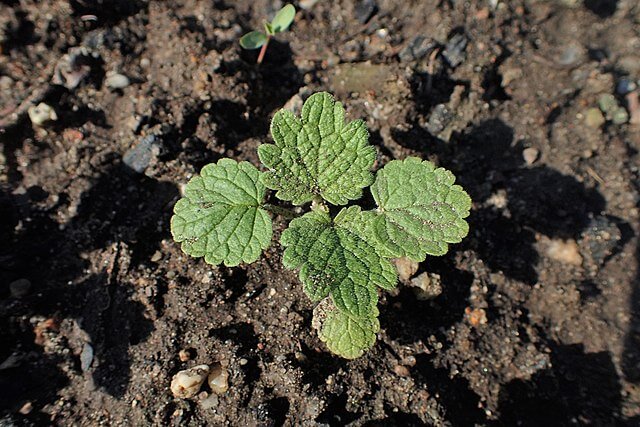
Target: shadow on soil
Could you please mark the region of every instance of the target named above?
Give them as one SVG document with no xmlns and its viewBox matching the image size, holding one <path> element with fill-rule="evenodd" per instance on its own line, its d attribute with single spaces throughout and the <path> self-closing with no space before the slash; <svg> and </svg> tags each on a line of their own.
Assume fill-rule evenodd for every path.
<svg viewBox="0 0 640 427">
<path fill-rule="evenodd" d="M 37 408 L 55 401 L 57 392 L 68 381 L 58 366 L 60 362 L 49 356 L 40 345 L 35 344 L 34 325 L 28 322 L 33 317 L 53 319 L 53 331 L 59 327 L 55 319 L 73 318 L 88 337 L 87 343 L 93 348 L 93 358 L 85 373 L 91 375 L 95 386 L 118 398 L 123 395 L 130 381 L 129 347 L 146 340 L 154 327 L 144 306 L 131 298 L 132 288 L 125 281 L 128 270 L 146 262 L 165 236 L 167 227 L 159 227 L 160 223 L 166 224 L 171 211 L 167 207 L 178 194 L 175 186 L 135 174 L 115 160 L 82 196 L 76 216 L 63 226 L 53 219 L 58 211 L 69 204 L 68 196 L 62 194 L 57 205 L 49 209 L 38 208 L 38 201 L 48 197 L 44 189 L 30 188 L 25 194 L 17 195 L 3 191 L 0 200 L 0 212 L 8 219 L 0 229 L 0 276 L 4 284 L 0 291 L 0 363 L 17 354 L 17 362 L 0 370 L 1 410 L 15 413 L 24 402 L 29 401 Z M 7 284 L 25 277 L 32 285 L 27 295 L 21 298 L 11 297 Z M 99 270 L 92 269 L 88 256 L 98 249 L 101 260 Z M 70 355 L 79 374 L 82 372 L 78 355 Z M 37 418 L 40 414 L 30 413 L 29 419 Z M 21 381 L 13 381 L 19 373 Z"/>
<path fill-rule="evenodd" d="M 608 352 L 586 353 L 581 344 L 552 346 L 551 361 L 552 368 L 534 373 L 530 381 L 514 380 L 501 388 L 499 412 L 502 418 L 496 425 L 538 426 L 543 425 L 557 426 L 576 425 L 618 425 L 620 416 L 621 388 L 614 364 Z"/>
<path fill-rule="evenodd" d="M 640 383 L 640 241 L 636 242 L 636 274 L 631 297 L 631 317 L 627 333 L 625 339 L 622 367 L 625 378 L 629 381 L 636 384 Z M 637 177 L 634 184 L 636 192 L 640 192 L 640 177 Z"/>
<path fill-rule="evenodd" d="M 574 178 L 547 167 L 525 164 L 522 155 L 524 147 L 521 141 L 514 141 L 512 129 L 501 120 L 490 120 L 481 123 L 446 143 L 416 127 L 411 132 L 394 135 L 394 139 L 411 149 L 435 155 L 441 165 L 453 171 L 461 185 L 469 192 L 477 207 L 470 217 L 471 234 L 458 249 L 472 248 L 492 271 L 500 271 L 511 278 L 533 285 L 538 279 L 536 268 L 539 256 L 534 245 L 537 232 L 552 238 L 579 240 L 586 229 L 604 218 L 624 232 L 628 226 L 614 218 L 602 216 L 606 202 L 598 191 L 586 187 Z M 503 387 L 500 396 L 500 425 L 564 425 L 589 422 L 605 425 L 615 424 L 620 418 L 621 385 L 609 353 L 586 354 L 581 346 L 552 345 L 552 369 L 536 373 L 530 381 L 513 381 Z M 440 274 L 444 284 L 443 293 L 432 301 L 418 302 L 410 291 L 404 290 L 396 297 L 390 299 L 390 305 L 400 305 L 401 310 L 383 311 L 381 321 L 391 338 L 409 343 L 436 335 L 461 319 L 468 299 L 473 276 L 456 268 L 455 249 L 447 256 L 427 259 L 429 271 Z M 486 421 L 484 413 L 477 409 L 478 397 L 466 384 L 454 384 L 447 373 L 443 371 L 439 382 L 438 369 L 429 361 L 424 359 L 416 381 L 423 377 L 429 387 L 437 389 L 448 419 L 455 425 Z M 640 363 L 636 351 L 628 351 L 627 365 L 637 380 Z M 640 348 L 637 317 L 628 339 L 629 347 Z M 623 236 L 614 252 L 628 241 L 629 236 Z M 606 262 L 610 254 L 600 261 Z"/>
</svg>

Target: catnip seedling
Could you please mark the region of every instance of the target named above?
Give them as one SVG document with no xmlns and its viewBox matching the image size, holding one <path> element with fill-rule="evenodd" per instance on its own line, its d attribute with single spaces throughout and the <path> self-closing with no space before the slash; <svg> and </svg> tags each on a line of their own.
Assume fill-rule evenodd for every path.
<svg viewBox="0 0 640 427">
<path fill-rule="evenodd" d="M 265 55 L 270 39 L 277 34 L 286 31 L 294 20 L 296 11 L 294 6 L 290 4 L 287 4 L 278 12 L 270 23 L 265 21 L 264 24 L 265 32 L 257 31 L 252 31 L 242 36 L 239 42 L 242 48 L 250 50 L 261 48 L 257 61 L 258 64 L 261 64 Z"/>
<path fill-rule="evenodd" d="M 291 221 L 279 240 L 284 249 L 282 261 L 286 268 L 298 270 L 305 294 L 315 303 L 313 325 L 321 339 L 333 353 L 349 359 L 358 357 L 374 345 L 379 327 L 378 288 L 391 289 L 397 285 L 397 273 L 391 259 L 405 256 L 420 263 L 429 255 L 444 255 L 450 243 L 459 243 L 468 233 L 467 218 L 472 202 L 450 171 L 415 157 L 391 161 L 373 175 L 371 171 L 376 157 L 375 148 L 368 143 L 368 131 L 362 119 L 346 123 L 344 107 L 324 91 L 310 96 L 303 105 L 301 118 L 284 109 L 276 113 L 270 125 L 274 143 L 258 146 L 258 155 L 267 170 L 262 172 L 246 161 L 239 162 L 226 158 L 207 166 L 186 185 L 183 198 L 176 203 L 171 221 L 171 229 L 174 240 L 181 243 L 182 250 L 193 257 L 203 257 L 208 264 L 232 266 L 256 261 L 272 241 L 272 215 L 279 215 Z M 356 205 L 344 207 L 333 217 L 328 205 L 343 206 L 361 198 L 365 187 L 369 187 L 377 207 L 367 211 Z M 291 210 L 265 202 L 268 188 L 276 191 L 276 198 L 297 205 L 312 204 L 309 212 L 299 215 Z"/>
</svg>

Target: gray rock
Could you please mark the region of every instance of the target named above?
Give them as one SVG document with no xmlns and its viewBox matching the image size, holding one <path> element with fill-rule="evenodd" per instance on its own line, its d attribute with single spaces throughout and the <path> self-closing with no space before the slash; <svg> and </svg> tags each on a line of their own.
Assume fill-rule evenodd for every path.
<svg viewBox="0 0 640 427">
<path fill-rule="evenodd" d="M 399 59 L 403 62 L 408 62 L 421 59 L 431 53 L 436 48 L 437 44 L 434 40 L 424 36 L 418 35 L 411 40 L 399 53 Z"/>
<path fill-rule="evenodd" d="M 124 89 L 130 85 L 130 81 L 128 77 L 122 74 L 116 73 L 107 76 L 105 80 L 105 86 L 111 90 Z"/>
<path fill-rule="evenodd" d="M 143 173 L 149 165 L 153 158 L 157 157 L 160 151 L 160 144 L 155 135 L 148 135 L 141 139 L 140 142 L 131 148 L 123 155 L 123 163 L 138 173 Z"/>
<path fill-rule="evenodd" d="M 85 343 L 80 354 L 80 362 L 81 370 L 84 372 L 88 371 L 91 366 L 94 356 L 94 352 L 93 348 L 89 343 Z"/>
<path fill-rule="evenodd" d="M 621 95 L 625 95 L 633 91 L 637 88 L 637 84 L 632 80 L 626 78 L 622 78 L 617 84 L 616 89 L 617 93 Z"/>
<path fill-rule="evenodd" d="M 356 19 L 362 24 L 364 24 L 376 13 L 378 9 L 377 4 L 375 0 L 360 0 L 355 6 L 354 10 Z"/>
<path fill-rule="evenodd" d="M 443 131 L 452 118 L 452 113 L 448 109 L 445 104 L 437 104 L 434 108 L 429 117 L 426 127 L 431 134 L 436 135 Z"/>
<path fill-rule="evenodd" d="M 466 60 L 466 55 L 465 51 L 468 43 L 468 38 L 463 34 L 456 34 L 450 38 L 442 54 L 445 59 L 450 66 L 454 68 L 456 67 Z"/>
<path fill-rule="evenodd" d="M 602 265 L 615 251 L 622 237 L 621 231 L 617 225 L 610 217 L 604 216 L 599 216 L 592 218 L 587 228 L 583 231 L 581 243 L 585 249 L 586 255 L 598 265 Z"/>
</svg>

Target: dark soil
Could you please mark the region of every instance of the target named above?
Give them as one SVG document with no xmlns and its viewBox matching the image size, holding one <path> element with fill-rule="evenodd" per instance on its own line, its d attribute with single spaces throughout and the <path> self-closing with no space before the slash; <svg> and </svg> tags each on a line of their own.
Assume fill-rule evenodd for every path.
<svg viewBox="0 0 640 427">
<path fill-rule="evenodd" d="M 640 4 L 635 0 L 396 0 L 320 1 L 308 10 L 299 10 L 294 27 L 271 45 L 262 67 L 255 66 L 257 51 L 241 51 L 237 39 L 281 6 L 279 1 L 2 0 L 0 12 L 0 425 L 442 425 L 640 425 L 640 178 L 640 124 L 586 123 L 587 114 L 602 94 L 614 94 L 625 107 L 625 96 L 615 91 L 621 79 L 640 79 Z M 282 269 L 277 238 L 286 224 L 278 221 L 273 246 L 254 264 L 235 268 L 213 267 L 184 255 L 170 237 L 169 220 L 181 186 L 204 165 L 225 156 L 258 164 L 256 146 L 269 141 L 269 117 L 299 92 L 301 99 L 318 90 L 332 91 L 345 105 L 350 118 L 365 118 L 379 154 L 377 168 L 394 158 L 420 155 L 452 170 L 474 199 L 470 236 L 443 257 L 427 259 L 419 269 L 440 275 L 444 293 L 429 301 L 419 301 L 409 287 L 381 295 L 381 331 L 375 348 L 351 362 L 330 355 L 310 327 L 312 305 L 304 295 L 295 273 Z M 190 400 L 175 399 L 168 388 L 172 376 L 183 368 L 223 360 L 230 365 L 230 388 L 211 409 L 203 406 L 205 394 Z M 57 111 L 58 120 L 44 127 L 33 127 L 25 111 L 43 101 Z M 111 91 L 106 85 L 113 71 L 129 76 L 129 86 Z M 138 173 L 127 165 L 131 156 L 139 158 Z M 182 363 L 177 355 L 184 348 L 192 359 Z"/>
</svg>

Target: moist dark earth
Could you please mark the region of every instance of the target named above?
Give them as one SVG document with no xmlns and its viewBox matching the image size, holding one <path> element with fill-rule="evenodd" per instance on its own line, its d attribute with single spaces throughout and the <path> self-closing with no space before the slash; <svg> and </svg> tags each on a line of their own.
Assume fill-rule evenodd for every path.
<svg viewBox="0 0 640 427">
<path fill-rule="evenodd" d="M 271 43 L 262 66 L 256 66 L 257 51 L 242 51 L 237 40 L 283 6 L 281 1 L 2 0 L 0 10 L 0 426 L 51 425 L 352 425 L 356 426 L 471 425 L 640 425 L 640 197 L 640 124 L 637 82 L 640 77 L 640 4 L 635 0 L 428 0 L 300 1 L 294 26 Z M 283 269 L 278 239 L 287 222 L 277 216 L 273 244 L 256 263 L 228 269 L 186 256 L 171 239 L 168 222 L 183 185 L 206 164 L 227 157 L 259 164 L 255 147 L 270 142 L 269 118 L 286 104 L 296 109 L 310 93 L 327 90 L 345 105 L 349 120 L 364 118 L 377 153 L 376 170 L 394 158 L 417 156 L 452 170 L 473 199 L 469 236 L 443 257 L 429 257 L 417 270 L 439 276 L 443 293 L 429 300 L 418 299 L 413 288 L 402 282 L 395 292 L 380 294 L 381 330 L 375 347 L 353 362 L 330 355 L 311 327 L 312 304 L 303 293 L 295 272 Z M 217 361 L 229 367 L 229 391 L 212 399 L 205 390 L 192 399 L 175 399 L 168 386 L 176 371 Z M 34 126 L 26 111 L 41 102 L 55 109 L 57 120 Z M 599 112 L 598 99 L 609 94 L 630 117 L 619 120 Z"/>
</svg>

